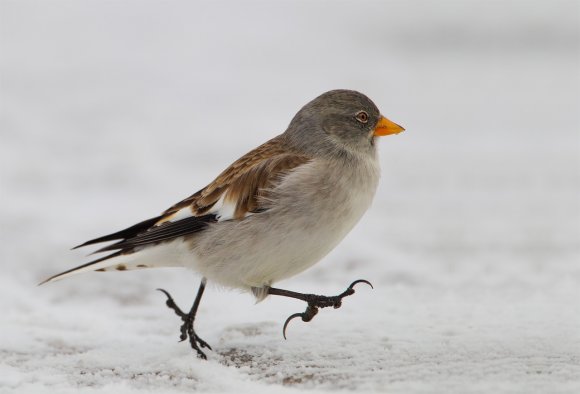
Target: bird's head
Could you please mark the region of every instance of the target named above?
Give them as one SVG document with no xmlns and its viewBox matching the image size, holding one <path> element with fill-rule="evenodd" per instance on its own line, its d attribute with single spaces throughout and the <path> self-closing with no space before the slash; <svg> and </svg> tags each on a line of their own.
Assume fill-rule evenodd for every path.
<svg viewBox="0 0 580 394">
<path fill-rule="evenodd" d="M 338 147 L 338 151 L 343 150 L 358 152 L 374 151 L 374 144 L 377 137 L 400 133 L 405 129 L 381 115 L 376 105 L 366 96 L 356 91 L 348 90 L 333 90 L 319 96 L 304 106 L 295 116 L 287 129 L 286 134 L 294 143 L 298 144 L 304 149 L 322 151 L 329 151 L 329 146 Z"/>
</svg>

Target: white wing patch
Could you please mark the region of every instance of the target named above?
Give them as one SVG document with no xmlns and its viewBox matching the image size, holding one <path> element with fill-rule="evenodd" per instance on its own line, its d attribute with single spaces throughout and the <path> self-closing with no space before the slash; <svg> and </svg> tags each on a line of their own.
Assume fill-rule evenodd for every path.
<svg viewBox="0 0 580 394">
<path fill-rule="evenodd" d="M 215 214 L 218 222 L 233 219 L 235 211 L 236 205 L 233 201 L 226 201 L 224 196 L 228 193 L 224 193 L 208 213 Z"/>
<path fill-rule="evenodd" d="M 165 217 L 158 221 L 155 225 L 157 226 L 163 223 L 168 222 L 175 222 L 179 220 L 194 216 L 190 206 L 187 206 L 174 213 L 169 216 Z"/>
<path fill-rule="evenodd" d="M 237 202 L 224 199 L 227 193 L 226 191 L 206 214 L 215 214 L 218 222 L 229 220 L 233 219 L 235 214 Z M 159 220 L 155 225 L 158 226 L 166 222 L 175 222 L 193 216 L 198 216 L 193 213 L 190 205 L 189 205 L 170 215 Z M 252 215 L 254 213 L 246 212 L 244 216 L 245 217 Z"/>
<path fill-rule="evenodd" d="M 171 216 L 170 221 L 173 222 L 193 216 L 193 214 L 190 206 L 188 206 L 176 212 Z"/>
</svg>

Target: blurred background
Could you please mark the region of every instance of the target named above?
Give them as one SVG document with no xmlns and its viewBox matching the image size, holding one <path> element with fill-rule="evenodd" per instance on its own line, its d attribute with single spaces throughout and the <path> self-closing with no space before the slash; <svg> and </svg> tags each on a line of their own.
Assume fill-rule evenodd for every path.
<svg viewBox="0 0 580 394">
<path fill-rule="evenodd" d="M 165 285 L 185 300 L 192 297 L 192 277 L 173 270 L 83 276 L 42 289 L 33 287 L 40 279 L 86 261 L 81 252 L 67 250 L 81 242 L 149 218 L 204 186 L 233 160 L 282 131 L 300 107 L 326 90 L 345 88 L 359 90 L 372 98 L 385 116 L 407 128 L 405 133 L 379 140 L 383 176 L 373 207 L 346 240 L 318 266 L 280 285 L 294 290 L 334 292 L 361 276 L 391 293 L 380 293 L 378 310 L 389 321 L 397 307 L 388 300 L 406 300 L 409 310 L 425 305 L 449 305 L 449 298 L 466 305 L 460 325 L 471 324 L 467 311 L 483 304 L 490 307 L 480 322 L 494 319 L 504 305 L 521 302 L 530 307 L 519 317 L 526 328 L 551 318 L 555 323 L 529 337 L 563 337 L 561 345 L 580 344 L 576 328 L 580 321 L 580 27 L 578 1 L 256 1 L 0 1 L 0 6 L 0 300 L 17 330 L 23 308 L 33 317 L 70 296 L 98 309 L 103 297 L 162 308 L 154 288 Z M 536 313 L 535 301 L 545 306 L 546 319 Z M 556 345 L 548 341 L 546 353 Z M 233 295 L 224 291 L 222 301 Z"/>
</svg>

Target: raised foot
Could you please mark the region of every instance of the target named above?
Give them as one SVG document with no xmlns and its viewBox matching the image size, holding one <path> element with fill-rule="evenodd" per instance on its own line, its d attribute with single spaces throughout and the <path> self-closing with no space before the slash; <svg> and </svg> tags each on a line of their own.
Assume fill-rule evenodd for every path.
<svg viewBox="0 0 580 394">
<path fill-rule="evenodd" d="M 197 352 L 197 356 L 205 360 L 208 358 L 201 348 L 205 348 L 212 350 L 211 346 L 204 341 L 196 334 L 194 329 L 195 311 L 188 313 L 183 312 L 177 305 L 169 293 L 163 289 L 157 289 L 166 295 L 167 297 L 166 305 L 171 309 L 182 319 L 183 323 L 180 328 L 180 342 L 184 341 L 189 338 L 190 346 Z"/>
<path fill-rule="evenodd" d="M 351 295 L 355 293 L 354 286 L 359 283 L 363 283 L 367 284 L 372 288 L 374 287 L 369 281 L 361 279 L 355 281 L 342 293 L 336 296 L 326 296 L 311 294 L 305 294 L 303 299 L 308 305 L 304 313 L 295 313 L 288 317 L 283 326 L 283 333 L 284 339 L 287 339 L 286 334 L 286 330 L 289 322 L 295 318 L 300 317 L 305 322 L 311 321 L 318 312 L 318 308 L 332 307 L 336 309 L 341 307 L 343 298 Z"/>
</svg>

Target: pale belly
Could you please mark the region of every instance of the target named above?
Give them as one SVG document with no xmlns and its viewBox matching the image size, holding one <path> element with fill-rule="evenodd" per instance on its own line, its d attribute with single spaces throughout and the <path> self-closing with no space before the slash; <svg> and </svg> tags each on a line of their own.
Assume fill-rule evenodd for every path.
<svg viewBox="0 0 580 394">
<path fill-rule="evenodd" d="M 334 171 L 334 177 L 323 173 L 316 179 L 295 179 L 301 188 L 289 186 L 288 191 L 279 197 L 276 206 L 265 212 L 248 217 L 243 220 L 218 223 L 203 234 L 203 239 L 196 239 L 194 250 L 197 256 L 192 268 L 198 271 L 209 279 L 226 286 L 244 288 L 268 286 L 278 281 L 295 275 L 314 265 L 334 248 L 348 233 L 360 219 L 371 203 L 375 192 L 378 179 L 378 170 L 370 174 L 347 174 Z"/>
</svg>

